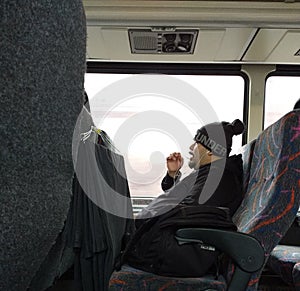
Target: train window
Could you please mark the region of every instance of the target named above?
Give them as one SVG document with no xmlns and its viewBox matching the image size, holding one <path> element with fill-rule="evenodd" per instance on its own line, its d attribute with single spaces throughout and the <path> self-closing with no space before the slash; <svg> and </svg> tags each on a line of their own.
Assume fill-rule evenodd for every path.
<svg viewBox="0 0 300 291">
<path fill-rule="evenodd" d="M 187 175 L 190 171 L 187 165 L 189 147 L 193 140 L 196 130 L 206 123 L 216 121 L 232 121 L 237 118 L 243 120 L 243 113 L 245 80 L 240 76 L 184 75 L 166 75 L 140 74 L 136 75 L 122 74 L 87 73 L 85 77 L 85 88 L 90 100 L 91 113 L 96 126 L 106 131 L 124 157 L 129 184 L 132 197 L 153 197 L 161 193 L 160 183 L 166 172 L 165 157 L 175 151 L 181 152 L 186 161 L 182 170 L 183 175 Z M 233 153 L 242 145 L 242 136 L 234 137 Z M 169 83 L 168 90 L 162 84 L 162 80 Z M 146 89 L 150 82 L 153 90 Z"/>
<path fill-rule="evenodd" d="M 299 87 L 300 77 L 294 76 L 270 76 L 267 80 L 266 84 L 265 105 L 264 124 L 264 128 L 266 128 L 287 113 L 292 110 L 296 102 L 300 98 Z"/>
</svg>

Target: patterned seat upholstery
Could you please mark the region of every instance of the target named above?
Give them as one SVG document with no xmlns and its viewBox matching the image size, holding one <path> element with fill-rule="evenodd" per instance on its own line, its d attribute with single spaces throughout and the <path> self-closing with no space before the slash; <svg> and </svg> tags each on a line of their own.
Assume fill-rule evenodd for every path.
<svg viewBox="0 0 300 291">
<path fill-rule="evenodd" d="M 299 163 L 300 150 L 299 152 L 300 129 L 300 112 L 290 112 L 260 134 L 256 142 L 253 155 L 249 182 L 247 192 L 243 201 L 235 216 L 235 221 L 239 228 L 239 231 L 247 233 L 253 236 L 259 240 L 264 248 L 266 260 L 269 258 L 271 252 L 284 235 L 295 218 L 299 205 L 299 186 L 300 180 Z M 261 272 L 260 270 L 252 275 L 247 291 L 256 290 Z"/>
<path fill-rule="evenodd" d="M 223 276 L 219 276 L 218 278 L 214 278 L 214 276 L 208 276 L 201 278 L 175 278 L 159 276 L 136 269 L 126 265 L 118 272 L 114 272 L 110 280 L 110 285 L 109 290 L 113 290 L 144 291 L 144 290 L 151 291 L 156 291 L 158 290 L 163 291 L 167 290 L 178 291 L 185 290 L 183 291 L 206 290 L 201 288 L 209 286 L 215 290 L 222 291 L 226 291 L 226 284 L 225 280 Z"/>
<path fill-rule="evenodd" d="M 273 251 L 271 252 L 270 257 L 267 264 L 270 269 L 277 274 L 288 284 L 296 288 L 300 288 L 300 275 L 299 270 L 300 270 L 299 266 L 300 262 L 300 246 L 286 245 L 282 244 L 275 247 Z M 299 125 L 294 130 L 300 130 Z M 298 244 L 300 241 L 300 239 L 299 238 Z M 295 225 L 297 225 L 296 223 L 295 221 Z"/>
<path fill-rule="evenodd" d="M 293 277 L 293 272 L 294 268 L 297 263 L 300 264 L 300 247 L 297 246 L 279 245 L 275 247 L 275 248 L 272 252 L 268 261 L 268 266 L 277 274 L 287 283 L 293 286 L 296 282 Z M 298 282 L 300 288 L 300 278 L 298 274 Z M 298 267 L 298 273 L 300 270 L 298 265 Z M 295 274 L 296 276 L 296 272 L 295 270 Z"/>
<path fill-rule="evenodd" d="M 244 177 L 246 181 L 249 177 L 248 185 L 244 186 L 246 192 L 242 203 L 235 215 L 234 220 L 240 232 L 248 234 L 257 239 L 263 247 L 266 262 L 271 252 L 280 240 L 294 220 L 299 206 L 300 160 L 299 142 L 300 136 L 300 112 L 291 112 L 279 120 L 261 133 L 256 141 L 245 146 L 242 151 L 244 163 Z M 138 290 L 206 290 L 232 290 L 231 271 L 217 278 L 208 277 L 198 278 L 169 278 L 147 273 L 124 266 L 121 271 L 112 273 L 109 290 L 133 291 Z M 256 290 L 261 273 L 262 268 L 252 273 L 250 279 L 246 281 L 247 287 L 236 288 L 235 291 L 241 290 L 251 291 Z M 227 270 L 239 269 L 232 265 Z M 295 269 L 295 276 L 298 276 L 297 269 Z"/>
<path fill-rule="evenodd" d="M 298 262 L 294 267 L 292 273 L 294 286 L 295 288 L 295 290 L 300 290 L 300 262 Z"/>
<path fill-rule="evenodd" d="M 243 192 L 245 193 L 247 192 L 250 176 L 250 171 L 253 155 L 254 148 L 255 146 L 256 140 L 253 140 L 244 146 L 240 149 L 239 153 L 242 154 L 243 162 Z"/>
</svg>

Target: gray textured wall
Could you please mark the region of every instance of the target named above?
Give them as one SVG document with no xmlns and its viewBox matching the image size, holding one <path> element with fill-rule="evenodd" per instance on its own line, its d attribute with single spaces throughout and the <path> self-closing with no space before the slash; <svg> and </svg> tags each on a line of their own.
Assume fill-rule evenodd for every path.
<svg viewBox="0 0 300 291">
<path fill-rule="evenodd" d="M 72 136 L 75 123 L 82 106 L 82 99 L 85 64 L 86 33 L 84 11 L 80 0 L 1 0 L 0 5 L 0 162 L 0 273 L 0 290 L 26 290 L 61 230 L 67 214 L 71 194 L 72 164 Z"/>
</svg>

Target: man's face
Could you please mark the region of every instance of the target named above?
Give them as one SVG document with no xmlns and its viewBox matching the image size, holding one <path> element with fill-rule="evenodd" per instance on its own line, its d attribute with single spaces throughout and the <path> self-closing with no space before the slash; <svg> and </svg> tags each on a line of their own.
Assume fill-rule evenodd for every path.
<svg viewBox="0 0 300 291">
<path fill-rule="evenodd" d="M 191 156 L 190 160 L 189 161 L 189 167 L 193 169 L 197 169 L 202 165 L 206 164 L 207 162 L 207 156 L 208 150 L 199 143 L 194 142 L 190 147 L 189 149 L 190 149 L 189 153 Z"/>
</svg>

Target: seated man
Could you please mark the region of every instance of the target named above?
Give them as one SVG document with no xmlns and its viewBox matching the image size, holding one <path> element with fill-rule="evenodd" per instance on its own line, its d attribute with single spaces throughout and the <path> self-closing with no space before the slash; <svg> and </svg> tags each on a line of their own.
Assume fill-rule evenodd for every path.
<svg viewBox="0 0 300 291">
<path fill-rule="evenodd" d="M 243 133 L 244 125 L 240 120 L 236 120 L 232 123 L 225 122 L 209 124 L 199 129 L 195 135 L 194 142 L 190 147 L 190 155 L 189 166 L 195 170 L 181 181 L 179 171 L 184 161 L 179 153 L 173 153 L 167 159 L 168 172 L 162 183 L 162 187 L 165 192 L 155 199 L 136 216 L 137 231 L 126 248 L 122 262 L 136 268 L 163 276 L 186 277 L 198 277 L 211 272 L 215 273 L 218 260 L 219 252 L 212 247 L 197 243 L 191 244 L 179 245 L 174 236 L 177 229 L 181 227 L 199 226 L 210 227 L 232 230 L 237 230 L 231 219 L 242 200 L 242 179 L 243 175 L 241 155 L 229 157 L 232 144 L 232 136 Z M 204 263 L 199 267 L 199 261 Z"/>
<path fill-rule="evenodd" d="M 238 119 L 231 123 L 225 122 L 208 124 L 199 129 L 195 135 L 194 142 L 190 147 L 190 154 L 189 167 L 195 170 L 188 176 L 179 182 L 181 175 L 179 171 L 183 164 L 183 159 L 179 153 L 173 153 L 167 159 L 167 164 L 168 172 L 162 182 L 162 189 L 166 192 L 156 198 L 135 217 L 138 219 L 143 219 L 155 216 L 164 213 L 180 203 L 183 204 L 193 204 L 198 203 L 213 206 L 229 208 L 231 217 L 235 212 L 242 201 L 242 181 L 243 177 L 242 160 L 240 155 L 229 156 L 232 145 L 232 137 L 242 133 L 244 129 L 243 123 Z"/>
</svg>

